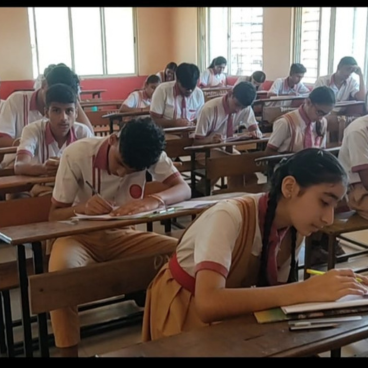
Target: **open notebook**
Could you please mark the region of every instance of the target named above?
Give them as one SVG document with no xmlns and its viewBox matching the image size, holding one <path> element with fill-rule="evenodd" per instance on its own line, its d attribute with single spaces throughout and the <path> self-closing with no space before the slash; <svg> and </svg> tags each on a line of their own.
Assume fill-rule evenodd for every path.
<svg viewBox="0 0 368 368">
<path fill-rule="evenodd" d="M 337 301 L 333 302 L 306 303 L 299 304 L 281 307 L 281 309 L 286 315 L 290 314 L 311 312 L 318 311 L 347 308 L 364 306 L 368 306 L 368 294 L 365 296 L 361 296 L 349 295 L 339 299 Z"/>
</svg>

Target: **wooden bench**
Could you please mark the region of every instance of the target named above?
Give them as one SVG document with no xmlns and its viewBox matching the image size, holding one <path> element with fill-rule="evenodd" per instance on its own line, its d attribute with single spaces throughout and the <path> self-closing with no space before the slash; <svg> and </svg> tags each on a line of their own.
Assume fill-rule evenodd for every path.
<svg viewBox="0 0 368 368">
<path fill-rule="evenodd" d="M 47 221 L 51 202 L 51 195 L 39 197 L 13 200 L 0 202 L 0 228 L 11 226 L 29 224 Z M 0 293 L 3 300 L 4 310 L 1 314 L 0 319 L 5 318 L 6 340 L 6 347 L 8 356 L 14 356 L 14 347 L 13 328 L 16 323 L 12 320 L 10 296 L 10 290 L 14 289 L 19 287 L 18 262 L 15 260 L 2 263 L 0 263 Z M 34 274 L 34 268 L 33 259 L 26 259 L 26 265 L 29 274 Z M 3 331 L 0 331 L 0 345 L 5 346 L 5 337 Z M 44 257 L 46 269 L 47 269 L 48 257 Z"/>
</svg>

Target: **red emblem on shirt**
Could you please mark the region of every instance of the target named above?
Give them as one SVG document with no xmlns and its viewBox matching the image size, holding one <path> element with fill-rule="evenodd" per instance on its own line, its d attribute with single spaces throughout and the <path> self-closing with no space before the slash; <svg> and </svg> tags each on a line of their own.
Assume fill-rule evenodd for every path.
<svg viewBox="0 0 368 368">
<path fill-rule="evenodd" d="M 136 184 L 133 184 L 130 188 L 130 194 L 132 198 L 137 199 L 141 198 L 142 196 L 142 187 Z"/>
</svg>

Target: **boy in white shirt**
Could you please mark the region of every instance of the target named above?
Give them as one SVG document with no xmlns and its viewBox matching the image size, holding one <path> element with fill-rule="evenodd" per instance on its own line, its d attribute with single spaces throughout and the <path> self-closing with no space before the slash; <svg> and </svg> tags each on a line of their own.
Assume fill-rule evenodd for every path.
<svg viewBox="0 0 368 368">
<path fill-rule="evenodd" d="M 150 110 L 150 114 L 153 120 L 160 126 L 164 128 L 188 126 L 194 125 L 200 110 L 204 104 L 204 95 L 201 89 L 197 87 L 200 74 L 198 67 L 193 64 L 183 63 L 178 66 L 176 73 L 176 80 L 169 82 L 162 83 L 158 86 L 153 95 Z"/>
<path fill-rule="evenodd" d="M 45 118 L 24 127 L 22 133 L 17 151 L 14 169 L 16 175 L 23 175 L 36 176 L 47 175 L 52 176 L 56 175 L 59 161 L 58 160 L 67 146 L 77 140 L 85 138 L 93 137 L 93 134 L 86 125 L 75 122 L 78 114 L 77 103 L 77 97 L 75 93 L 69 86 L 62 84 L 57 84 L 49 87 L 46 93 L 45 108 L 46 106 Z M 38 185 L 32 189 L 31 193 L 35 194 L 34 191 L 45 193 L 52 191 L 51 187 Z"/>
<path fill-rule="evenodd" d="M 160 78 L 156 75 L 150 75 L 145 82 L 144 89 L 142 90 L 132 92 L 124 102 L 120 108 L 119 112 L 132 112 L 149 111 L 151 103 L 152 96 L 154 92 L 160 83 Z"/>
<path fill-rule="evenodd" d="M 149 118 L 142 118 L 131 121 L 124 125 L 119 136 L 113 134 L 106 138 L 98 137 L 83 139 L 67 147 L 63 153 L 57 174 L 50 212 L 50 221 L 66 220 L 78 213 L 90 215 L 108 214 L 117 215 L 128 215 L 158 209 L 190 198 L 191 190 L 164 151 L 165 145 L 164 132 Z M 49 272 L 70 268 L 88 266 L 92 262 L 104 262 L 134 255 L 153 254 L 161 250 L 170 252 L 174 251 L 178 240 L 151 232 L 142 232 L 124 228 L 89 233 L 57 239 L 52 247 L 49 266 Z M 62 356 L 78 356 L 79 328 L 78 312 L 77 307 L 51 311 L 51 319 L 57 348 L 61 349 Z M 164 189 L 157 193 L 145 196 L 146 170 L 150 172 L 154 181 L 162 183 Z M 88 183 L 100 194 L 95 196 Z"/>
</svg>

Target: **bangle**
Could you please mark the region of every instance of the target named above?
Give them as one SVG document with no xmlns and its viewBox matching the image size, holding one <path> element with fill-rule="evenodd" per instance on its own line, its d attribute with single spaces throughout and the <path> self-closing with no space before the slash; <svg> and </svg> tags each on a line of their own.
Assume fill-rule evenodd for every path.
<svg viewBox="0 0 368 368">
<path fill-rule="evenodd" d="M 166 204 L 164 200 L 159 196 L 154 194 L 152 194 L 147 196 L 148 197 L 150 197 L 156 199 L 159 203 L 160 201 L 160 204 L 164 206 L 166 210 Z"/>
</svg>

